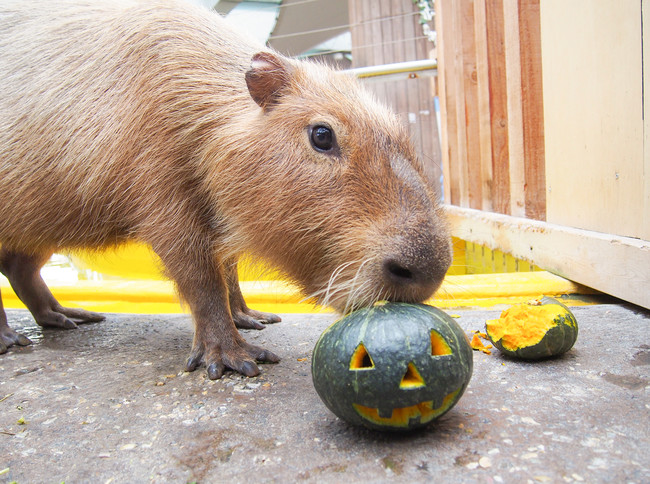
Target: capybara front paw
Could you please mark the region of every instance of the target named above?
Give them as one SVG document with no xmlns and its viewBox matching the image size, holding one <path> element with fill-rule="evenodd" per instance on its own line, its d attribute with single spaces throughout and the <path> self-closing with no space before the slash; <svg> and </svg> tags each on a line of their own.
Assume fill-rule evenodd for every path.
<svg viewBox="0 0 650 484">
<path fill-rule="evenodd" d="M 259 330 L 264 329 L 265 324 L 273 324 L 281 321 L 281 318 L 275 314 L 262 312 L 247 308 L 243 310 L 233 310 L 232 315 L 235 326 L 239 329 L 254 329 Z"/>
<path fill-rule="evenodd" d="M 240 342 L 237 349 L 228 351 L 222 350 L 203 350 L 202 345 L 195 345 L 189 358 L 188 358 L 185 370 L 190 372 L 201 366 L 205 365 L 207 370 L 208 378 L 212 380 L 220 379 L 223 375 L 227 368 L 246 376 L 251 377 L 258 375 L 260 371 L 256 361 L 267 363 L 276 363 L 280 361 L 280 357 L 269 351 L 244 342 Z"/>
<path fill-rule="evenodd" d="M 5 327 L 0 328 L 0 354 L 6 353 L 9 347 L 14 345 L 19 346 L 25 346 L 33 344 L 27 337 L 13 330 L 7 326 L 3 326 Z"/>
</svg>

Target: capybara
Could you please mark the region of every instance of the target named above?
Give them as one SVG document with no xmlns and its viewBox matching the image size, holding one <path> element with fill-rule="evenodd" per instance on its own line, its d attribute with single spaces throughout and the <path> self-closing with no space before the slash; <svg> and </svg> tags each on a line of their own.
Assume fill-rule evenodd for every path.
<svg viewBox="0 0 650 484">
<path fill-rule="evenodd" d="M 260 373 L 256 361 L 277 362 L 276 354 L 247 343 L 236 328 L 259 328 L 280 318 L 249 309 L 242 298 L 237 277 L 237 257 L 245 252 L 268 262 L 300 285 L 306 294 L 343 311 L 385 300 L 414 302 L 426 299 L 438 288 L 451 262 L 450 239 L 439 205 L 405 132 L 394 114 L 366 92 L 352 76 L 309 62 L 289 59 L 236 32 L 216 13 L 183 1 L 136 0 L 3 0 L 0 4 L 0 268 L 41 327 L 74 328 L 79 323 L 101 320 L 102 315 L 60 306 L 43 281 L 39 270 L 53 252 L 108 248 L 135 239 L 151 244 L 193 315 L 195 330 L 187 371 L 206 365 L 209 378 L 219 379 L 227 368 L 249 376 Z M 10 346 L 29 344 L 29 339 L 11 329 L 0 306 L 0 353 Z"/>
</svg>

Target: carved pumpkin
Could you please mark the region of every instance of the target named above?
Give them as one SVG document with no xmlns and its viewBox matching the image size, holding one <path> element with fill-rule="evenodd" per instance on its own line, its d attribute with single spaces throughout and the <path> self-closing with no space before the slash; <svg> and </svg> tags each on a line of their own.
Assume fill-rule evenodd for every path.
<svg viewBox="0 0 650 484">
<path fill-rule="evenodd" d="M 553 298 L 543 297 L 540 302 L 515 305 L 503 311 L 499 319 L 486 321 L 486 332 L 488 337 L 501 352 L 507 355 L 523 359 L 533 360 L 546 358 L 563 354 L 572 348 L 577 339 L 578 333 L 578 325 L 575 317 L 568 307 Z"/>
<path fill-rule="evenodd" d="M 380 303 L 372 307 L 355 311 L 335 323 L 322 334 L 314 349 L 312 361 L 312 377 L 317 392 L 328 408 L 339 417 L 353 424 L 380 430 L 406 430 L 424 426 L 445 413 L 458 401 L 468 385 L 472 373 L 473 355 L 467 337 L 456 321 L 439 309 L 422 304 Z"/>
</svg>

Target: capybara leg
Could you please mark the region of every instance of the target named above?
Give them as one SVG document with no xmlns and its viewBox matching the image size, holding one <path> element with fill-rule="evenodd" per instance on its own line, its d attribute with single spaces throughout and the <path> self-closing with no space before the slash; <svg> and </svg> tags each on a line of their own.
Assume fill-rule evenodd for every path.
<svg viewBox="0 0 650 484">
<path fill-rule="evenodd" d="M 239 284 L 237 268 L 237 262 L 234 261 L 225 263 L 226 276 L 231 314 L 236 327 L 240 329 L 255 329 L 260 330 L 265 328 L 264 323 L 268 324 L 280 322 L 281 318 L 275 314 L 262 312 L 250 309 L 247 305 L 243 297 Z"/>
<path fill-rule="evenodd" d="M 190 307 L 194 320 L 195 330 L 192 350 L 186 364 L 186 371 L 193 371 L 200 366 L 206 365 L 209 378 L 214 380 L 222 377 L 224 371 L 228 368 L 247 376 L 256 376 L 260 371 L 255 361 L 274 363 L 279 362 L 279 357 L 269 351 L 247 343 L 237 330 L 230 312 L 226 278 L 223 270 L 209 251 L 202 253 L 190 244 L 183 248 L 179 247 L 179 238 L 167 237 L 175 242 L 174 247 L 164 250 L 154 248 L 166 266 L 167 272 L 176 282 L 181 295 Z"/>
<path fill-rule="evenodd" d="M 1 249 L 0 254 L 0 270 L 8 279 L 17 295 L 30 311 L 38 324 L 43 327 L 63 328 L 68 329 L 76 328 L 78 323 L 84 323 L 97 322 L 105 319 L 102 315 L 81 309 L 62 307 L 52 294 L 40 275 L 40 269 L 49 258 L 51 254 L 28 254 Z"/>
<path fill-rule="evenodd" d="M 22 346 L 30 345 L 32 342 L 25 336 L 16 332 L 9 327 L 6 315 L 0 297 L 0 354 L 7 352 L 8 347 L 15 345 Z"/>
</svg>

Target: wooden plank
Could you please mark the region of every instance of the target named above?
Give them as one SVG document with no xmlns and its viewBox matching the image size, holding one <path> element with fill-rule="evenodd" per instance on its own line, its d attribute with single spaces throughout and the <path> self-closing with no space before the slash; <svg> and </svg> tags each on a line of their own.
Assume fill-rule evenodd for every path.
<svg viewBox="0 0 650 484">
<path fill-rule="evenodd" d="M 493 210 L 507 214 L 510 209 L 510 186 L 508 140 L 507 86 L 505 56 L 505 41 L 503 0 L 486 0 L 486 16 L 488 59 L 488 69 L 490 100 L 490 117 L 493 172 L 493 184 L 492 188 L 493 202 Z"/>
<path fill-rule="evenodd" d="M 468 182 L 466 173 L 467 163 L 466 105 L 464 92 L 463 71 L 462 32 L 462 11 L 460 2 L 455 0 L 452 2 L 451 19 L 451 32 L 453 39 L 453 61 L 454 65 L 453 72 L 453 80 L 454 86 L 452 102 L 456 104 L 456 138 L 454 142 L 456 146 L 456 157 L 451 164 L 452 182 L 455 181 L 458 193 L 457 195 L 458 205 L 466 207 L 469 203 L 469 199 Z"/>
<path fill-rule="evenodd" d="M 408 39 L 414 39 L 418 36 L 422 35 L 420 26 L 412 2 L 402 2 L 402 9 L 398 14 L 409 14 L 407 15 L 402 15 L 400 19 L 396 19 L 396 23 L 401 21 L 405 39 L 402 43 L 404 56 L 404 61 L 411 61 L 426 58 L 426 52 L 423 52 L 421 57 L 418 56 L 418 42 L 413 40 L 405 40 Z"/>
<path fill-rule="evenodd" d="M 545 222 L 452 206 L 445 206 L 454 236 L 506 252 L 517 258 L 527 260 L 553 273 L 641 306 L 650 309 L 650 241 L 573 228 Z"/>
<path fill-rule="evenodd" d="M 424 140 L 426 131 L 422 117 L 419 113 L 422 109 L 418 79 L 410 79 L 402 82 L 400 91 L 405 94 L 404 117 L 409 129 L 413 143 L 422 158 L 421 162 L 425 170 L 429 167 L 424 158 L 427 153 Z M 415 6 L 409 2 L 400 2 L 394 12 L 396 23 L 400 25 L 404 41 L 400 43 L 400 50 L 403 61 L 409 61 L 426 58 L 426 53 L 423 52 L 421 57 L 419 52 L 422 48 L 417 45 L 423 43 L 411 40 L 421 35 L 421 27 L 417 21 Z M 429 182 L 433 183 L 433 175 L 429 171 Z"/>
<path fill-rule="evenodd" d="M 504 49 L 505 57 L 507 112 L 508 150 L 509 185 L 510 198 L 509 203 L 509 214 L 516 216 L 525 216 L 525 178 L 523 132 L 521 72 L 519 26 L 519 9 L 518 0 L 503 0 Z"/>
<path fill-rule="evenodd" d="M 355 51 L 360 44 L 358 31 L 359 32 L 357 24 L 358 23 L 358 19 L 356 15 L 356 0 L 349 0 L 348 5 L 348 14 L 350 29 L 351 43 L 352 63 L 352 67 L 357 67 L 355 60 L 358 61 L 358 55 L 359 54 L 355 55 Z"/>
<path fill-rule="evenodd" d="M 401 51 L 404 61 L 418 60 L 417 43 L 412 40 L 408 41 L 405 39 L 413 39 L 418 35 L 419 23 L 416 26 L 414 13 L 412 3 L 401 2 L 401 9 L 397 12 L 402 15 L 395 21 L 401 24 L 404 40 L 401 44 Z M 412 134 L 412 138 L 414 143 L 420 152 L 422 151 L 422 133 L 418 121 L 418 114 L 420 105 L 418 89 L 416 83 L 418 81 L 408 80 L 404 82 L 404 91 L 406 94 L 406 103 L 405 110 L 407 123 Z"/>
<path fill-rule="evenodd" d="M 480 157 L 480 141 L 478 107 L 478 81 L 476 61 L 477 56 L 474 35 L 474 0 L 458 0 L 460 13 L 462 48 L 462 67 L 465 114 L 465 139 L 463 140 L 466 145 L 466 158 L 460 161 L 465 163 L 461 167 L 461 175 L 464 180 L 464 188 L 467 192 L 467 205 L 472 208 L 482 208 L 482 190 Z"/>
<path fill-rule="evenodd" d="M 540 0 L 519 0 L 519 27 L 521 66 L 521 91 L 523 126 L 523 142 L 525 173 L 525 217 L 544 221 L 546 217 L 546 197 L 543 98 L 541 36 L 540 27 Z"/>
<path fill-rule="evenodd" d="M 474 33 L 476 56 L 477 94 L 477 120 L 479 128 L 479 158 L 473 162 L 478 164 L 481 183 L 481 209 L 492 212 L 492 187 L 493 183 L 492 164 L 491 130 L 490 119 L 490 99 L 489 84 L 487 38 L 486 13 L 486 0 L 474 0 Z"/>
<path fill-rule="evenodd" d="M 643 70 L 644 76 L 643 80 L 644 92 L 643 104 L 644 114 L 644 188 L 644 198 L 642 214 L 644 222 L 640 232 L 643 239 L 650 240 L 650 100 L 650 6 L 648 2 L 642 2 L 643 39 Z"/>
<path fill-rule="evenodd" d="M 400 0 L 391 0 L 390 7 L 390 12 L 393 17 L 392 22 L 395 36 L 394 39 L 405 39 L 404 28 L 404 22 L 400 17 L 404 12 L 405 7 L 403 2 Z M 401 62 L 406 61 L 404 49 L 405 49 L 404 42 L 401 42 L 394 44 L 394 48 L 395 56 L 393 62 Z"/>
<path fill-rule="evenodd" d="M 407 85 L 406 81 L 400 81 L 391 84 L 393 96 L 396 104 L 398 113 L 404 124 L 408 126 L 408 102 Z M 392 22 L 395 39 L 406 39 L 407 35 L 405 31 L 403 19 L 399 16 L 404 13 L 404 3 L 399 0 L 391 0 L 391 6 L 390 13 L 393 17 Z M 391 62 L 403 62 L 406 60 L 405 49 L 405 42 L 393 43 L 393 48 L 394 56 Z"/>
<path fill-rule="evenodd" d="M 394 40 L 404 38 L 394 31 L 394 27 L 397 23 L 392 20 L 393 8 L 392 0 L 379 0 L 374 8 L 378 10 L 380 17 L 379 26 L 381 33 L 381 38 L 372 40 L 382 42 L 381 49 L 382 54 L 381 59 L 381 64 L 385 64 L 394 62 L 398 62 L 399 55 L 400 43 L 391 42 Z"/>
<path fill-rule="evenodd" d="M 429 183 L 434 189 L 439 198 L 442 194 L 441 179 L 442 171 L 441 164 L 439 136 L 433 98 L 433 93 L 432 78 L 419 78 L 409 82 L 415 83 L 418 90 L 419 98 L 419 123 L 421 127 L 422 137 L 422 161 Z"/>
<path fill-rule="evenodd" d="M 441 105 L 441 123 L 447 129 L 443 129 L 443 167 L 445 175 L 445 201 L 458 205 L 461 201 L 459 183 L 457 172 L 458 160 L 459 156 L 457 114 L 458 107 L 457 98 L 457 72 L 455 54 L 456 47 L 453 20 L 455 4 L 454 0 L 439 0 L 437 7 L 437 14 L 439 18 L 439 25 L 437 25 L 439 42 L 439 73 L 442 77 L 440 87 L 443 94 L 440 99 Z"/>
<path fill-rule="evenodd" d="M 381 65 L 385 63 L 385 54 L 384 47 L 386 43 L 395 39 L 388 39 L 382 35 L 382 12 L 380 7 L 381 3 L 387 0 L 365 0 L 364 7 L 364 18 L 368 20 L 367 27 L 367 36 L 369 54 L 368 55 L 368 65 Z M 385 100 L 389 98 L 385 83 L 374 83 L 372 88 L 377 94 L 380 99 Z"/>
<path fill-rule="evenodd" d="M 647 161 L 644 167 L 643 70 L 641 2 L 637 0 L 544 0 L 540 5 L 544 99 L 547 202 L 547 220 L 557 224 L 631 237 L 648 238 L 650 217 L 640 211 L 647 196 Z"/>
<path fill-rule="evenodd" d="M 440 140 L 441 158 L 443 174 L 443 195 L 442 200 L 451 203 L 452 198 L 451 194 L 450 173 L 450 150 L 448 133 L 451 129 L 447 106 L 447 80 L 448 74 L 445 54 L 448 44 L 446 36 L 447 28 L 445 25 L 446 15 L 446 9 L 450 4 L 448 0 L 439 0 L 436 6 L 435 26 L 437 34 L 437 44 L 438 82 L 437 81 L 440 116 Z"/>
<path fill-rule="evenodd" d="M 365 38 L 362 21 L 362 0 L 349 0 L 348 6 L 349 18 L 351 29 L 352 61 L 352 67 L 363 67 L 367 65 L 365 58 L 365 49 L 361 46 L 365 45 Z"/>
</svg>

